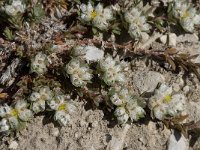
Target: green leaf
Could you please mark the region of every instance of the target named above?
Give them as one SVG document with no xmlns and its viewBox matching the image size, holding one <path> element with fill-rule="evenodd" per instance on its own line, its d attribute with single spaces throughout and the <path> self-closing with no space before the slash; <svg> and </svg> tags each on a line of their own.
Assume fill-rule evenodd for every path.
<svg viewBox="0 0 200 150">
<path fill-rule="evenodd" d="M 14 36 L 12 30 L 11 30 L 7 27 L 6 27 L 3 33 L 3 34 L 6 38 L 6 39 L 11 41 L 14 40 Z"/>
<path fill-rule="evenodd" d="M 92 30 L 93 34 L 96 34 L 97 33 L 97 29 L 93 27 L 92 26 Z"/>
</svg>

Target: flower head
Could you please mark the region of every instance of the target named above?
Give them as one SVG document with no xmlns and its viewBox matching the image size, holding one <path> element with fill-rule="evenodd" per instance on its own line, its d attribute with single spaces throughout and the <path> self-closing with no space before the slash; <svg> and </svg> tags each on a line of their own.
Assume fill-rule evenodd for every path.
<svg viewBox="0 0 200 150">
<path fill-rule="evenodd" d="M 19 128 L 20 121 L 21 122 L 26 122 L 30 120 L 30 119 L 33 115 L 31 111 L 27 108 L 28 106 L 27 102 L 23 100 L 19 100 L 13 107 L 9 106 L 2 106 L 0 107 L 1 113 L 1 118 L 4 118 L 1 120 L 0 127 L 2 131 L 5 130 L 5 131 L 11 128 L 11 129 L 15 129 Z"/>
<path fill-rule="evenodd" d="M 4 9 L 7 14 L 11 16 L 15 16 L 20 13 L 21 14 L 25 12 L 25 8 L 26 8 L 25 4 L 22 4 L 24 3 L 20 0 L 14 0 L 11 2 L 13 3 L 9 5 L 7 4 L 5 5 L 3 9 Z"/>
<path fill-rule="evenodd" d="M 99 69 L 101 73 L 101 76 L 100 76 L 104 81 L 107 85 L 111 85 L 111 86 L 115 84 L 116 83 L 122 84 L 126 82 L 126 78 L 124 73 L 123 72 L 124 66 L 123 68 L 122 62 L 120 62 L 118 57 L 117 56 L 114 60 L 110 55 L 106 55 L 105 58 L 99 61 Z"/>
<path fill-rule="evenodd" d="M 37 113 L 41 112 L 45 110 L 45 105 L 46 101 L 50 101 L 53 97 L 53 93 L 48 86 L 43 86 L 45 87 L 40 87 L 38 91 L 36 91 L 32 92 L 29 98 L 29 99 L 32 103 L 32 107 L 30 108 L 34 111 L 33 112 Z"/>
<path fill-rule="evenodd" d="M 134 6 L 136 7 L 133 7 L 129 10 L 126 11 L 124 16 L 125 20 L 129 25 L 128 30 L 128 32 L 132 38 L 139 39 L 141 36 L 143 31 L 144 32 L 148 32 L 150 30 L 150 26 L 147 22 L 147 17 L 143 14 L 142 9 L 138 6 Z"/>
<path fill-rule="evenodd" d="M 88 64 L 84 63 L 84 62 L 77 58 L 73 58 L 66 66 L 66 72 L 70 75 L 70 79 L 73 85 L 77 87 L 82 87 L 86 85 L 92 78 L 91 70 L 89 68 Z"/>
<path fill-rule="evenodd" d="M 41 52 L 40 52 L 32 59 L 31 64 L 31 71 L 34 72 L 38 73 L 39 74 L 44 74 L 47 70 L 47 64 L 48 66 L 47 60 L 47 56 Z"/>
<path fill-rule="evenodd" d="M 157 119 L 161 120 L 165 118 L 167 116 L 176 116 L 183 112 L 185 108 L 185 104 L 186 100 L 185 96 L 181 94 L 172 94 L 172 87 L 170 87 L 164 84 L 161 84 L 160 88 L 155 91 L 155 95 L 154 96 L 150 98 L 148 106 L 152 110 L 153 114 Z"/>
<path fill-rule="evenodd" d="M 87 23 L 92 23 L 93 25 L 101 30 L 107 30 L 108 26 L 109 28 L 109 23 L 113 18 L 113 13 L 111 8 L 109 7 L 103 8 L 103 5 L 99 3 L 95 8 L 94 8 L 90 2 L 87 5 L 83 4 L 82 3 L 80 7 L 81 11 L 81 20 Z"/>
<path fill-rule="evenodd" d="M 189 32 L 193 32 L 194 28 L 194 25 L 199 25 L 200 23 L 200 13 L 197 13 L 197 11 L 192 4 L 192 3 L 189 2 L 185 0 L 181 0 L 179 1 L 175 1 L 171 4 L 173 5 L 172 10 L 173 16 L 178 19 L 181 25 L 185 31 Z"/>
<path fill-rule="evenodd" d="M 71 101 L 69 96 L 62 95 L 59 95 L 55 96 L 52 100 L 48 102 L 49 107 L 53 110 L 55 110 L 54 118 L 56 122 L 57 120 L 59 124 L 63 126 L 64 126 L 68 125 L 71 121 L 70 114 L 74 113 L 76 111 L 76 107 L 74 103 Z"/>
<path fill-rule="evenodd" d="M 145 102 L 139 102 L 142 100 L 137 99 L 129 90 L 124 87 L 115 87 L 110 90 L 109 95 L 110 101 L 111 101 L 113 105 L 117 106 L 115 110 L 114 114 L 117 118 L 119 124 L 122 124 L 127 122 L 130 117 L 131 122 L 132 121 L 136 121 L 145 116 L 145 112 L 142 105 L 139 104 Z"/>
</svg>

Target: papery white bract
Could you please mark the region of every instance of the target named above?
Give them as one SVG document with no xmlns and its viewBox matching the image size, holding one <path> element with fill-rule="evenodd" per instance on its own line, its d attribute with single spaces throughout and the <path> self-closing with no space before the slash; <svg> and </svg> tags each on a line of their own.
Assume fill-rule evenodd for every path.
<svg viewBox="0 0 200 150">
<path fill-rule="evenodd" d="M 9 130 L 10 128 L 9 124 L 8 123 L 7 119 L 3 118 L 0 122 L 0 132 L 5 132 Z"/>
<path fill-rule="evenodd" d="M 87 61 L 88 63 L 91 62 L 95 62 L 99 60 L 103 59 L 104 55 L 104 51 L 103 51 L 98 48 L 94 46 L 78 46 L 74 48 L 72 54 L 73 56 L 78 57 L 82 59 Z"/>
</svg>

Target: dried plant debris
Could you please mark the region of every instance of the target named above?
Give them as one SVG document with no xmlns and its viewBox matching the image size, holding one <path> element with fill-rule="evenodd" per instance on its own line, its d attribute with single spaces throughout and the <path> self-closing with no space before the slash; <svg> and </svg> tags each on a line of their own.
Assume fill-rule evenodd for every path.
<svg viewBox="0 0 200 150">
<path fill-rule="evenodd" d="M 191 132 L 199 133 L 199 121 L 193 124 L 187 120 L 190 116 L 190 112 L 187 112 L 187 106 L 189 101 L 188 93 L 184 92 L 184 86 L 191 81 L 200 82 L 200 64 L 193 61 L 200 55 L 193 55 L 177 49 L 176 46 L 181 44 L 163 45 L 160 50 L 155 50 L 151 43 L 157 44 L 158 37 L 165 36 L 167 42 L 167 37 L 173 32 L 174 36 L 187 33 L 199 34 L 200 16 L 199 6 L 192 1 L 180 0 L 149 0 L 145 1 L 139 0 L 114 0 L 110 1 L 100 0 L 88 0 L 84 1 L 80 0 L 33 0 L 0 0 L 0 75 L 0 133 L 4 136 L 24 128 L 27 122 L 31 121 L 36 115 L 49 115 L 53 123 L 64 127 L 73 126 L 74 116 L 79 108 L 81 101 L 92 103 L 90 108 L 99 108 L 103 110 L 105 114 L 112 118 L 111 123 L 114 119 L 120 126 L 129 125 L 146 120 L 152 120 L 156 122 L 163 122 L 168 128 L 172 128 L 178 130 L 188 138 Z M 145 70 L 145 72 L 159 72 L 163 79 L 155 79 L 156 85 L 147 93 L 142 92 L 142 89 L 136 90 L 137 85 L 133 81 L 138 74 L 137 70 Z M 172 78 L 176 78 L 178 72 L 182 74 L 181 78 L 184 82 L 178 90 L 173 90 Z"/>
</svg>

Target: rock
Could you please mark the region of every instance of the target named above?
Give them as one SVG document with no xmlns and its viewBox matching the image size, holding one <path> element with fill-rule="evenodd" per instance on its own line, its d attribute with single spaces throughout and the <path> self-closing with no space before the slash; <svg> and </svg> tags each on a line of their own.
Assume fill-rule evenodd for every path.
<svg viewBox="0 0 200 150">
<path fill-rule="evenodd" d="M 198 36 L 194 33 L 195 34 L 187 34 L 181 35 L 177 37 L 177 42 L 180 43 L 189 42 L 194 43 L 199 41 L 199 40 Z"/>
<path fill-rule="evenodd" d="M 145 141 L 144 137 L 140 137 L 138 140 L 144 145 L 146 144 L 146 139 Z"/>
<path fill-rule="evenodd" d="M 51 128 L 50 131 L 50 135 L 53 135 L 51 136 L 57 137 L 59 134 L 59 129 L 57 128 Z"/>
<path fill-rule="evenodd" d="M 141 94 L 145 92 L 149 93 L 154 91 L 158 84 L 159 83 L 163 83 L 165 80 L 164 76 L 161 74 L 157 72 L 151 71 L 140 71 L 136 72 L 136 73 L 133 78 L 133 82 L 134 84 L 138 89 Z"/>
<path fill-rule="evenodd" d="M 148 38 L 149 40 L 149 36 L 146 32 L 142 32 L 141 34 L 142 38 L 141 43 L 143 43 L 147 42 Z"/>
<path fill-rule="evenodd" d="M 92 122 L 92 127 L 94 128 L 98 127 L 98 120 L 97 122 L 96 120 Z"/>
<path fill-rule="evenodd" d="M 168 45 L 171 46 L 176 46 L 176 41 L 177 37 L 175 33 L 171 33 L 168 35 L 164 35 L 160 37 L 160 41 L 164 44 L 167 44 L 168 41 Z"/>
<path fill-rule="evenodd" d="M 87 124 L 84 120 L 80 120 L 79 124 L 81 128 L 82 127 L 87 126 Z"/>
<path fill-rule="evenodd" d="M 181 89 L 179 84 L 175 83 L 172 85 L 174 91 L 177 92 L 181 90 L 179 89 Z"/>
<path fill-rule="evenodd" d="M 176 46 L 177 41 L 177 37 L 175 33 L 171 33 L 173 34 L 169 34 L 169 44 L 168 42 L 169 46 Z"/>
<path fill-rule="evenodd" d="M 76 139 L 80 136 L 78 132 L 75 132 L 74 136 Z"/>
<path fill-rule="evenodd" d="M 2 38 L 0 38 L 0 44 L 3 44 L 4 43 L 4 39 Z"/>
<path fill-rule="evenodd" d="M 180 133 L 176 131 L 174 131 L 170 136 L 169 141 L 168 139 L 168 143 L 167 150 L 189 150 L 189 143 L 185 137 Z"/>
<path fill-rule="evenodd" d="M 160 42 L 164 44 L 168 43 L 167 42 L 167 35 L 164 35 L 160 37 Z"/>
<path fill-rule="evenodd" d="M 190 90 L 190 87 L 188 85 L 184 87 L 183 90 L 186 95 Z"/>
<path fill-rule="evenodd" d="M 14 149 L 14 150 L 18 148 L 18 143 L 16 141 L 12 141 L 9 146 L 8 148 L 10 149 Z"/>
<path fill-rule="evenodd" d="M 190 111 L 190 116 L 191 120 L 198 121 L 200 120 L 200 106 L 199 108 L 200 104 L 200 101 L 196 102 L 190 101 L 187 106 L 188 110 L 189 113 Z"/>
<path fill-rule="evenodd" d="M 182 53 L 189 53 L 191 56 L 196 55 L 198 54 L 199 56 L 197 57 L 193 59 L 190 60 L 195 63 L 200 63 L 200 57 L 199 53 L 200 55 L 200 42 L 196 42 L 198 43 L 194 43 L 191 45 L 192 44 L 185 45 L 187 44 L 180 44 L 179 48 L 178 46 L 177 49 L 177 50 L 181 52 Z"/>
</svg>

